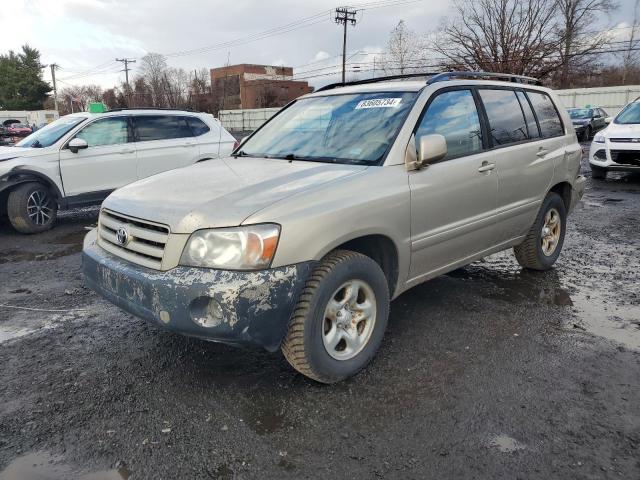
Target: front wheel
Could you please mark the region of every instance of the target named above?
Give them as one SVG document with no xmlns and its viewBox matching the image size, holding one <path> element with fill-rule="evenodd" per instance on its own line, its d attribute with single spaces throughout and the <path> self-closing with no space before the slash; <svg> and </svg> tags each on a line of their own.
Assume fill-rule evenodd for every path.
<svg viewBox="0 0 640 480">
<path fill-rule="evenodd" d="M 302 374 L 322 383 L 334 383 L 354 375 L 366 366 L 375 355 L 381 343 L 387 325 L 389 310 L 389 291 L 386 278 L 379 265 L 369 257 L 348 250 L 336 250 L 325 257 L 316 267 L 310 276 L 295 308 L 287 334 L 282 345 L 283 354 L 289 363 Z"/>
<path fill-rule="evenodd" d="M 10 222 L 17 231 L 21 233 L 30 234 L 42 232 L 51 228 L 56 220 L 58 207 L 57 202 L 47 187 L 37 182 L 28 182 L 20 185 L 9 193 L 7 201 L 7 212 Z"/>
<path fill-rule="evenodd" d="M 545 198 L 536 218 L 525 239 L 521 244 L 514 247 L 514 251 L 517 261 L 522 267 L 535 270 L 547 270 L 551 268 L 559 256 L 563 245 L 566 227 L 566 210 L 564 202 L 558 194 L 550 192 Z"/>
</svg>

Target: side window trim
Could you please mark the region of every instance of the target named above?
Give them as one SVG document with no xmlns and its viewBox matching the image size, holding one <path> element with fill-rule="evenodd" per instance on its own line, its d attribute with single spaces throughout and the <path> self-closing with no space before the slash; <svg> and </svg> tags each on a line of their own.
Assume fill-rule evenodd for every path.
<svg viewBox="0 0 640 480">
<path fill-rule="evenodd" d="M 516 89 L 516 93 L 522 93 L 522 95 L 526 101 L 530 111 L 532 114 L 536 125 L 537 131 L 538 136 L 534 138 L 530 138 L 530 141 L 534 142 L 535 141 L 539 141 L 543 140 L 542 134 L 538 118 L 536 113 L 527 95 L 525 90 L 521 89 Z M 522 105 L 522 101 L 520 96 L 516 95 L 520 103 L 521 107 L 526 120 L 526 114 L 524 111 L 524 106 Z M 529 133 L 529 126 L 527 123 L 527 130 Z"/>
<path fill-rule="evenodd" d="M 414 137 L 415 137 L 425 115 L 431 105 L 436 98 L 441 95 L 453 91 L 465 90 L 470 92 L 474 101 L 480 125 L 482 141 L 482 148 L 480 151 L 465 155 L 459 155 L 437 161 L 436 163 L 446 162 L 475 155 L 481 154 L 490 149 L 487 146 L 487 128 L 484 122 L 484 110 L 481 111 L 478 106 L 476 87 L 471 85 L 461 85 L 457 86 L 445 87 L 435 91 L 429 98 L 422 110 L 413 128 L 412 133 Z"/>
</svg>

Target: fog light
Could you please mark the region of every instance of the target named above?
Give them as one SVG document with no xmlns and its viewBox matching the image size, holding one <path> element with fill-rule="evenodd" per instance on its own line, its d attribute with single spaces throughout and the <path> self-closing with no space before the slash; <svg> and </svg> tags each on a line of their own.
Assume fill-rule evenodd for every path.
<svg viewBox="0 0 640 480">
<path fill-rule="evenodd" d="M 221 325 L 223 318 L 223 311 L 221 306 L 215 299 L 208 297 L 199 297 L 191 303 L 190 311 L 192 320 L 198 325 L 205 328 L 209 328 Z"/>
</svg>

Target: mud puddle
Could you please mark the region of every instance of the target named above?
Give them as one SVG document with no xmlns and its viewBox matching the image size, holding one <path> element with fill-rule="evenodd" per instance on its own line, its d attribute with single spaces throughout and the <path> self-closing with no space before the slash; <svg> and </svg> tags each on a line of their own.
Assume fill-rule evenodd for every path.
<svg viewBox="0 0 640 480">
<path fill-rule="evenodd" d="M 45 452 L 35 452 L 17 458 L 10 463 L 0 474 L 0 480 L 127 480 L 132 475 L 124 462 L 119 462 L 114 469 L 90 472 L 65 464 L 62 457 Z"/>
<path fill-rule="evenodd" d="M 498 254 L 447 275 L 479 283 L 478 287 L 483 296 L 500 300 L 510 303 L 533 303 L 567 308 L 575 317 L 566 320 L 564 327 L 571 331 L 579 330 L 605 338 L 632 350 L 640 350 L 640 306 L 617 295 L 615 284 L 600 284 L 597 289 L 591 287 L 579 278 L 568 280 L 556 269 L 545 272 L 531 272 L 520 268 L 503 254 Z"/>
</svg>

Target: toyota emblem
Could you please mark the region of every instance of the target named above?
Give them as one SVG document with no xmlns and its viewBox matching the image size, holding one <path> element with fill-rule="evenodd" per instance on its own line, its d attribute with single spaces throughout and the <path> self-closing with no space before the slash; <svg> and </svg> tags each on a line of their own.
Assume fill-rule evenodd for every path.
<svg viewBox="0 0 640 480">
<path fill-rule="evenodd" d="M 127 245 L 130 239 L 129 238 L 129 234 L 127 230 L 123 227 L 119 227 L 116 232 L 116 239 L 119 245 L 123 246 L 123 247 Z"/>
</svg>

